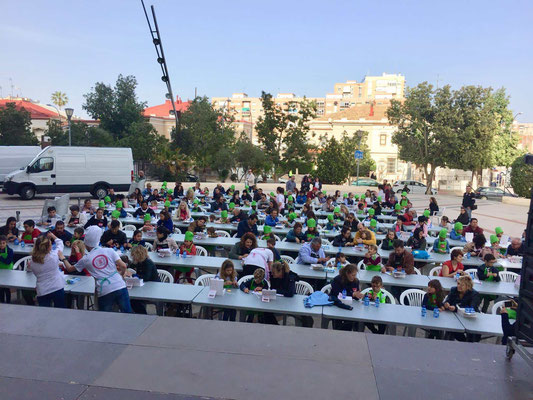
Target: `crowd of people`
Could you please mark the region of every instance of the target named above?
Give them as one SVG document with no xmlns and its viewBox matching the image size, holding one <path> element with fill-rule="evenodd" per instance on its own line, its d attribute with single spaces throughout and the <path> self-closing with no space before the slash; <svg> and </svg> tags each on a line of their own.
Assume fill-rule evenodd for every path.
<svg viewBox="0 0 533 400">
<path fill-rule="evenodd" d="M 224 262 L 216 276 L 224 280 L 225 288 L 237 287 L 237 274 L 232 260 L 241 260 L 243 265 L 241 276 L 254 276 L 240 286 L 240 291 L 260 291 L 267 284 L 281 294 L 291 296 L 295 294 L 295 284 L 299 279 L 275 247 L 278 239 L 272 228 L 287 227 L 286 241 L 301 244 L 296 263 L 333 265 L 340 273 L 332 280 L 330 296 L 333 300 L 341 293 L 348 293 L 357 301 L 363 298 L 357 275 L 356 259 L 351 259 L 341 252 L 343 247 L 359 247 L 364 249 L 363 264 L 365 269 L 384 272 L 400 271 L 413 275 L 422 262 L 415 262 L 414 250 L 418 256 L 427 251 L 450 255 L 450 259 L 443 263 L 439 276 L 458 277 L 457 284 L 448 295 L 444 296 L 438 280 L 430 280 L 424 302 L 428 310 L 437 307 L 441 310 L 455 312 L 458 307 L 469 307 L 485 313 L 494 297 L 478 295 L 462 263 L 463 257 L 480 257 L 484 263 L 477 269 L 477 280 L 499 281 L 498 269 L 494 264 L 499 258 L 524 255 L 524 244 L 520 238 L 511 238 L 509 246 L 502 246 L 503 230 L 497 226 L 488 240 L 472 212 L 477 206 L 470 186 L 465 192 L 459 214 L 454 220 L 440 214 L 437 200 L 431 196 L 428 206 L 422 211 L 415 211 L 406 191 L 397 194 L 386 181 L 374 191 L 368 190 L 362 194 L 323 191 L 321 181 L 305 176 L 298 190 L 294 175 L 290 177 L 285 186 L 266 194 L 257 184 L 248 171 L 245 189 L 239 192 L 234 185 L 224 188 L 220 183 L 211 191 L 197 183 L 186 191 L 179 181 L 171 190 L 165 181 L 159 189 L 147 184 L 145 190 L 137 189 L 127 197 L 112 191 L 94 207 L 92 200 L 87 199 L 81 208 L 72 204 L 67 215 L 60 217 L 54 207 L 49 207 L 45 216 L 37 221 L 30 219 L 24 221 L 20 232 L 15 218 L 11 216 L 0 230 L 0 268 L 12 268 L 17 258 L 8 243 L 33 244 L 31 269 L 37 278 L 37 302 L 41 306 L 65 307 L 64 280 L 58 264 L 64 272 L 94 276 L 97 285 L 99 310 L 112 310 L 115 306 L 124 312 L 147 313 L 144 301 L 130 301 L 123 277 L 134 275 L 146 281 L 159 281 L 157 269 L 149 257 L 143 234 L 149 232 L 156 235 L 151 249 L 196 255 L 195 235 L 201 232 L 216 238 L 216 223 L 235 223 L 238 241 L 229 252 L 229 259 Z M 338 232 L 330 244 L 340 249 L 332 259 L 323 252 L 323 231 Z M 122 220 L 128 216 L 139 219 L 142 223 L 129 240 L 122 228 Z M 173 269 L 175 281 L 193 282 L 193 268 L 177 267 Z M 383 283 L 377 275 L 372 281 L 371 300 L 387 301 L 382 291 Z M 172 237 L 175 222 L 188 223 L 183 242 L 178 244 Z M 378 221 L 386 210 L 395 218 L 392 229 L 382 229 Z M 357 329 L 356 322 L 336 321 L 335 329 Z M 277 323 L 276 317 L 264 313 L 257 318 L 260 322 Z M 429 227 L 439 229 L 432 246 L 428 244 Z M 10 302 L 10 290 L 0 289 L 0 302 Z M 373 333 L 384 333 L 384 326 L 366 324 Z M 448 239 L 464 242 L 462 248 L 451 249 Z M 224 309 L 224 319 L 235 320 L 235 312 Z M 380 255 L 380 251 L 392 251 L 386 261 Z M 64 247 L 71 247 L 70 257 L 66 258 L 63 254 Z M 258 222 L 264 219 L 263 234 L 259 233 Z M 258 247 L 258 239 L 265 239 L 267 247 Z M 131 250 L 130 258 L 115 250 Z M 402 289 L 392 287 L 393 294 L 398 297 Z M 412 234 L 404 235 L 408 226 L 414 227 Z M 193 212 L 204 213 L 195 219 L 191 217 Z M 378 249 L 377 235 L 384 236 Z M 132 207 L 136 210 L 128 215 L 125 208 Z M 472 339 L 458 335 L 457 340 Z M 325 214 L 325 222 L 318 218 Z"/>
</svg>

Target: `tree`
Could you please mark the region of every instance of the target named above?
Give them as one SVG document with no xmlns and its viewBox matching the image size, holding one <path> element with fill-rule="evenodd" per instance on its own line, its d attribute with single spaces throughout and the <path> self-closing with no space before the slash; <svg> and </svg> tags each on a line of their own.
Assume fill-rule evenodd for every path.
<svg viewBox="0 0 533 400">
<path fill-rule="evenodd" d="M 274 179 L 277 180 L 277 176 L 285 171 L 294 169 L 311 162 L 310 147 L 308 140 L 309 122 L 315 117 L 316 105 L 312 102 L 305 100 L 301 102 L 290 102 L 284 107 L 275 104 L 271 94 L 262 92 L 261 100 L 264 112 L 264 116 L 259 117 L 255 128 L 262 148 L 267 158 L 274 168 Z"/>
<path fill-rule="evenodd" d="M 357 162 L 355 159 L 354 154 L 355 150 L 359 150 L 363 152 L 363 159 L 360 160 L 359 165 L 359 176 L 369 176 L 370 171 L 376 171 L 376 164 L 370 155 L 370 150 L 367 144 L 368 132 L 361 130 L 357 130 L 351 137 L 347 135 L 346 130 L 343 134 L 341 142 L 344 149 L 343 151 L 350 154 L 350 176 L 357 176 Z"/>
<path fill-rule="evenodd" d="M 56 91 L 52 93 L 51 98 L 52 103 L 55 104 L 61 111 L 61 108 L 69 102 L 68 96 L 64 93 L 60 91 Z"/>
<path fill-rule="evenodd" d="M 533 184 L 533 165 L 527 164 L 525 163 L 524 156 L 520 156 L 512 163 L 511 178 L 511 185 L 515 193 L 520 196 L 528 198 L 531 198 L 531 192 Z"/>
<path fill-rule="evenodd" d="M 338 141 L 333 137 L 326 142 L 325 146 L 320 149 L 317 159 L 317 169 L 315 174 L 323 183 L 334 184 L 341 184 L 345 182 L 350 175 L 351 169 L 351 162 L 350 158 L 353 158 L 352 154 L 348 153 L 342 143 Z"/>
<path fill-rule="evenodd" d="M 0 142 L 3 145 L 13 145 L 17 146 L 30 145 L 38 145 L 38 141 L 31 129 L 31 114 L 23 108 L 17 110 L 15 103 L 6 103 L 5 107 L 0 108 Z"/>
<path fill-rule="evenodd" d="M 448 126 L 448 122 L 453 120 L 453 108 L 451 102 L 451 94 L 450 87 L 446 86 L 435 91 L 432 85 L 425 82 L 415 87 L 406 89 L 406 96 L 404 101 L 392 100 L 391 105 L 387 111 L 389 122 L 397 127 L 392 140 L 394 144 L 398 145 L 399 158 L 405 161 L 410 161 L 424 169 L 427 186 L 426 194 L 430 194 L 436 168 L 445 166 L 451 155 L 455 153 L 457 148 L 452 145 L 457 144 L 456 134 L 452 127 Z"/>
<path fill-rule="evenodd" d="M 235 139 L 235 132 L 231 125 L 231 118 L 214 108 L 207 97 L 197 97 L 182 115 L 179 128 L 180 130 L 179 135 L 172 135 L 174 139 L 179 136 L 179 147 L 182 153 L 190 157 L 201 172 L 201 177 L 205 175 L 208 168 L 216 169 L 220 176 L 222 171 L 231 169 L 231 165 L 232 157 L 230 156 Z"/>
<path fill-rule="evenodd" d="M 85 101 L 82 107 L 92 118 L 100 120 L 100 127 L 112 133 L 114 138 L 118 140 L 125 138 L 131 132 L 129 129 L 133 123 L 143 122 L 144 118 L 142 113 L 146 106 L 146 102 L 139 101 L 135 92 L 137 86 L 137 82 L 135 76 L 125 76 L 119 75 L 114 88 L 101 82 L 97 82 L 91 92 L 84 95 Z"/>
<path fill-rule="evenodd" d="M 102 147 L 115 147 L 117 144 L 110 133 L 99 127 L 89 127 L 86 123 L 77 121 L 72 121 L 71 126 L 71 130 L 72 146 L 79 146 Z M 68 130 L 64 129 L 58 120 L 49 120 L 44 135 L 50 137 L 52 145 L 57 146 L 68 146 Z"/>
<path fill-rule="evenodd" d="M 235 144 L 234 149 L 234 157 L 236 166 L 241 170 L 241 175 L 238 180 L 241 181 L 247 171 L 251 169 L 257 177 L 271 168 L 262 149 L 250 142 L 248 138 L 243 135 L 242 134 Z"/>
</svg>

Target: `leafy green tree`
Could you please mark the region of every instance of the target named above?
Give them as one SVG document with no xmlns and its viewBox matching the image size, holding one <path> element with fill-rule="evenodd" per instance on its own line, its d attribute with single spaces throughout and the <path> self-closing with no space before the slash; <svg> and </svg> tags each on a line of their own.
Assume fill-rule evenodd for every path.
<svg viewBox="0 0 533 400">
<path fill-rule="evenodd" d="M 68 96 L 64 93 L 60 91 L 56 91 L 52 93 L 51 98 L 52 103 L 55 104 L 61 111 L 61 108 L 69 102 Z"/>
<path fill-rule="evenodd" d="M 531 198 L 531 193 L 533 185 L 533 165 L 525 164 L 524 156 L 520 156 L 515 159 L 511 166 L 511 185 L 515 193 L 520 196 L 528 198 Z"/>
<path fill-rule="evenodd" d="M 308 141 L 309 123 L 316 115 L 316 103 L 305 100 L 301 102 L 290 102 L 284 107 L 275 104 L 271 94 L 262 92 L 261 99 L 264 112 L 264 116 L 259 117 L 255 127 L 262 148 L 267 158 L 274 168 L 274 179 L 285 171 L 292 170 L 311 161 L 310 146 Z"/>
<path fill-rule="evenodd" d="M 398 147 L 399 159 L 412 162 L 419 167 L 423 168 L 428 189 L 425 194 L 430 194 L 432 185 L 437 167 L 445 167 L 451 156 L 456 153 L 456 131 L 447 123 L 453 119 L 454 108 L 453 110 L 451 91 L 449 85 L 435 91 L 432 85 L 425 82 L 413 88 L 407 88 L 404 102 L 392 100 L 391 105 L 387 111 L 389 122 L 397 127 L 392 140 Z"/>
<path fill-rule="evenodd" d="M 352 136 L 348 136 L 346 132 L 344 132 L 341 142 L 344 148 L 344 152 L 350 154 L 350 176 L 357 176 L 357 162 L 354 157 L 355 150 L 359 150 L 363 152 L 363 159 L 360 160 L 359 165 L 359 176 L 369 176 L 370 171 L 376 171 L 376 164 L 370 155 L 370 150 L 367 144 L 368 132 L 361 130 L 357 130 Z"/>
<path fill-rule="evenodd" d="M 334 184 L 342 184 L 347 180 L 351 172 L 351 162 L 350 158 L 353 158 L 353 153 L 346 152 L 345 146 L 333 137 L 326 142 L 325 146 L 320 149 L 317 159 L 317 169 L 314 175 L 318 176 L 323 183 Z"/>
<path fill-rule="evenodd" d="M 85 122 L 73 121 L 71 125 L 72 146 L 78 146 L 101 147 L 115 147 L 117 144 L 110 133 L 99 127 L 89 127 Z M 50 137 L 52 145 L 57 146 L 68 146 L 68 130 L 64 128 L 58 120 L 49 120 L 44 135 Z"/>
<path fill-rule="evenodd" d="M 262 149 L 250 142 L 248 138 L 243 135 L 242 134 L 235 144 L 234 157 L 236 165 L 241 171 L 241 176 L 238 178 L 239 182 L 250 168 L 254 173 L 257 176 L 261 175 L 271 168 L 271 167 Z"/>
<path fill-rule="evenodd" d="M 229 171 L 232 167 L 231 162 L 232 160 L 231 153 L 235 139 L 235 132 L 231 125 L 231 118 L 227 115 L 215 109 L 207 97 L 197 97 L 182 115 L 179 127 L 180 131 L 178 135 L 180 140 L 178 144 L 181 152 L 190 157 L 201 172 L 201 178 L 205 177 L 208 168 L 212 168 L 216 170 L 220 173 L 225 170 Z M 173 138 L 177 137 L 174 133 Z"/>
<path fill-rule="evenodd" d="M 31 130 L 31 114 L 23 108 L 17 110 L 15 103 L 6 103 L 5 107 L 0 107 L 0 143 L 3 145 L 13 145 L 17 146 L 28 145 L 37 145 L 38 141 L 35 135 Z"/>
<path fill-rule="evenodd" d="M 146 102 L 142 102 L 138 100 L 136 93 L 137 82 L 135 76 L 127 76 L 119 75 L 114 88 L 101 82 L 97 82 L 91 92 L 84 95 L 85 101 L 82 107 L 92 118 L 100 120 L 100 127 L 112 133 L 114 138 L 119 140 L 129 136 L 131 124 L 138 123 L 145 121 L 142 113 L 146 106 Z"/>
</svg>

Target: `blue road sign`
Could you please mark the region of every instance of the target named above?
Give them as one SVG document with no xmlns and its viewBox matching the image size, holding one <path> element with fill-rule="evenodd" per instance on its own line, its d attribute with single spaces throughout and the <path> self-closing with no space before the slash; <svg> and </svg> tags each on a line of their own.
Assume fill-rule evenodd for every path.
<svg viewBox="0 0 533 400">
<path fill-rule="evenodd" d="M 354 158 L 357 160 L 358 159 L 363 159 L 363 152 L 359 150 L 355 150 L 354 154 Z"/>
</svg>

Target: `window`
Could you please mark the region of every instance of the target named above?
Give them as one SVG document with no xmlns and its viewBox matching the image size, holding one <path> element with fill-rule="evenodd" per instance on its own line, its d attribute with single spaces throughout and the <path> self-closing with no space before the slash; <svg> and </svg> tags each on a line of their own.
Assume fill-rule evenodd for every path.
<svg viewBox="0 0 533 400">
<path fill-rule="evenodd" d="M 53 170 L 54 160 L 52 157 L 44 157 L 39 159 L 31 166 L 30 171 L 32 173 L 37 173 L 47 171 L 51 171 Z"/>
<path fill-rule="evenodd" d="M 387 161 L 387 173 L 391 174 L 394 173 L 395 173 L 396 168 L 396 159 L 394 158 L 388 158 Z"/>
<path fill-rule="evenodd" d="M 387 141 L 387 135 L 385 134 L 381 134 L 380 137 L 380 144 L 381 146 L 385 146 Z"/>
</svg>

